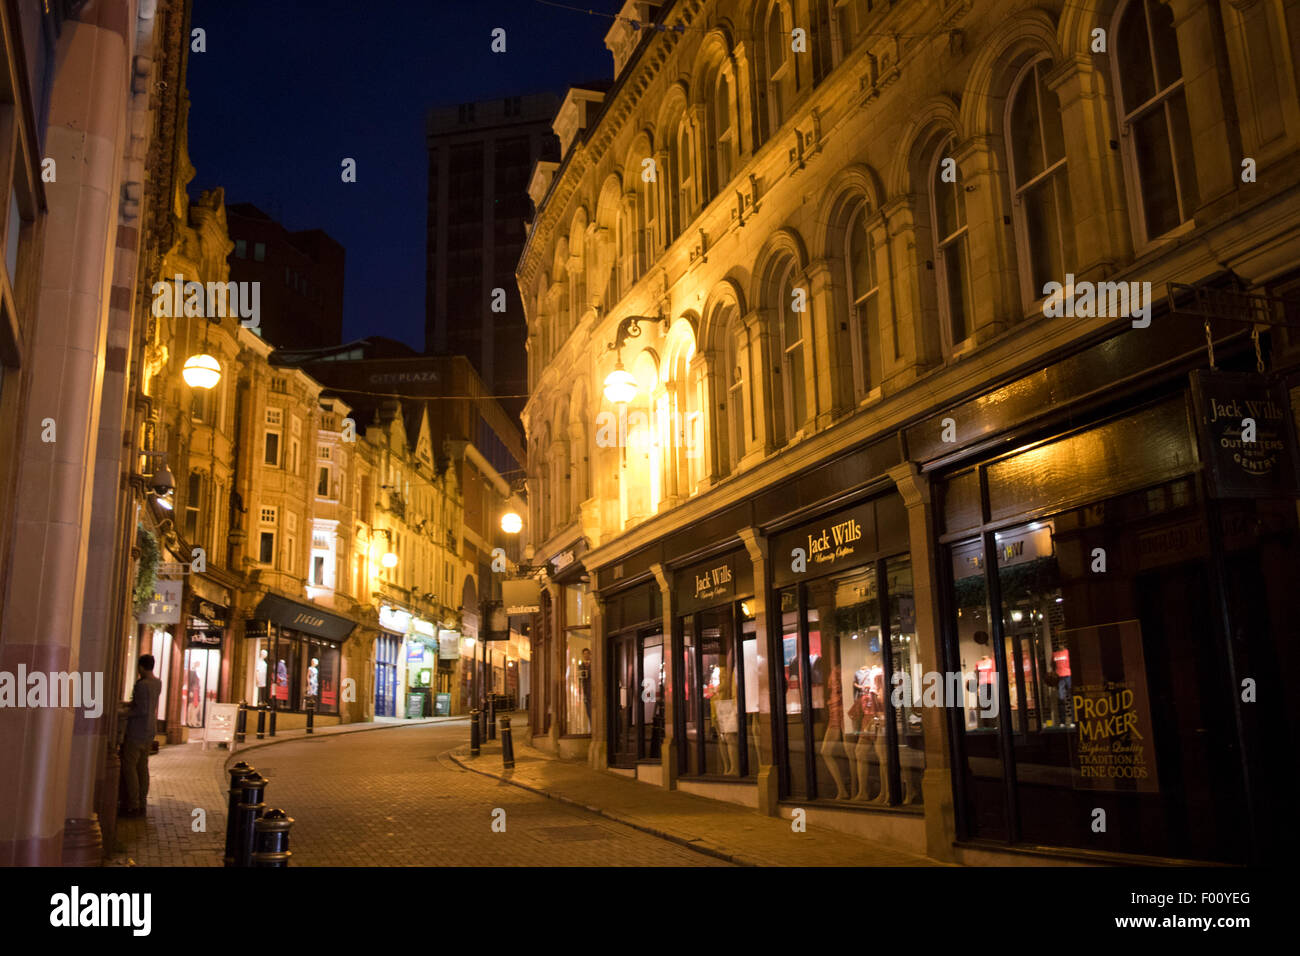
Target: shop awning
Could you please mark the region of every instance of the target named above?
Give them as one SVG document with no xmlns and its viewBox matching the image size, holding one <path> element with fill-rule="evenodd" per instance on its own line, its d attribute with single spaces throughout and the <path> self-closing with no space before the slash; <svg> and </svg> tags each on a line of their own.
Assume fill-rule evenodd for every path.
<svg viewBox="0 0 1300 956">
<path fill-rule="evenodd" d="M 254 613 L 254 619 L 265 620 L 282 626 L 328 639 L 338 641 L 345 639 L 355 627 L 355 622 L 312 605 L 296 602 L 280 596 L 268 593 L 258 605 Z"/>
</svg>

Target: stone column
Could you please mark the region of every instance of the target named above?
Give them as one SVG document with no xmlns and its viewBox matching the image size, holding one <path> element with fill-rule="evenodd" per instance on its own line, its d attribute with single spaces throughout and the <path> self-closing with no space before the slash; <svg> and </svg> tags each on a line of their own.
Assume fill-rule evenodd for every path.
<svg viewBox="0 0 1300 956">
<path fill-rule="evenodd" d="M 50 672 L 82 670 L 81 642 L 108 331 L 109 292 L 113 283 L 120 163 L 127 146 L 127 80 L 130 71 L 130 4 L 118 1 L 93 6 L 96 22 L 67 21 L 54 60 L 59 66 L 52 92 L 45 155 L 56 161 L 59 180 L 45 190 L 48 207 L 35 318 L 28 357 L 30 379 L 23 414 L 15 487 L 12 566 L 0 624 L 0 671 Z M 65 820 L 90 812 L 79 784 L 75 804 L 68 804 L 74 723 L 82 719 L 81 708 L 44 706 L 0 709 L 0 761 L 11 770 L 0 787 L 0 864 L 50 866 L 62 862 Z M 93 851 L 94 825 L 77 822 L 77 859 Z M 83 757 L 93 741 L 81 741 L 75 774 L 92 773 Z M 42 441 L 46 418 L 55 421 L 56 440 Z"/>
<path fill-rule="evenodd" d="M 901 387 L 916 376 L 916 366 L 903 362 L 902 331 L 898 320 L 897 303 L 894 290 L 894 272 L 890 244 L 889 225 L 882 211 L 877 211 L 867 219 L 866 228 L 874 255 L 873 265 L 877 282 L 880 361 L 881 381 L 876 383 L 882 387 L 882 395 Z M 891 387 L 884 387 L 887 381 Z"/>
<path fill-rule="evenodd" d="M 935 290 L 934 251 L 931 231 L 924 218 L 918 216 L 917 203 L 921 200 L 915 195 L 906 195 L 890 200 L 882 208 L 889 230 L 889 254 L 895 269 L 889 289 L 900 333 L 900 368 L 891 379 L 891 385 L 901 376 L 905 383 L 938 362 L 942 353 Z"/>
<path fill-rule="evenodd" d="M 1194 152 L 1198 194 L 1196 213 L 1211 206 L 1238 187 L 1242 158 L 1241 141 L 1224 38 L 1224 27 L 1217 3 L 1206 0 L 1161 0 L 1173 11 L 1187 106 L 1190 137 Z"/>
<path fill-rule="evenodd" d="M 941 671 L 944 658 L 939 620 L 938 585 L 935 574 L 938 550 L 935 519 L 928 480 L 910 461 L 889 469 L 888 474 L 897 487 L 907 508 L 919 661 L 922 672 Z M 922 781 L 922 791 L 925 811 L 926 851 L 933 859 L 954 861 L 953 844 L 956 838 L 950 733 L 945 708 L 927 707 L 922 709 L 926 765 Z"/>
<path fill-rule="evenodd" d="M 547 736 L 551 753 L 558 756 L 559 750 L 560 727 L 563 719 L 564 695 L 564 671 L 565 635 L 562 625 L 565 611 L 563 587 L 552 581 L 547 581 L 546 587 L 552 599 L 551 639 L 547 650 L 550 687 L 551 712 Z"/>
<path fill-rule="evenodd" d="M 1023 315 L 1014 256 L 1014 233 L 1010 221 L 1010 208 L 1005 198 L 1006 169 L 1003 162 L 1000 138 L 976 136 L 954 148 L 959 172 L 956 183 L 950 187 L 960 191 L 966 213 L 971 292 L 974 312 L 968 319 L 971 325 L 968 333 L 981 343 L 998 335 Z"/>
<path fill-rule="evenodd" d="M 1131 230 L 1127 212 L 1122 161 L 1118 149 L 1111 149 L 1111 141 L 1118 142 L 1112 103 L 1106 98 L 1106 78 L 1095 66 L 1090 56 L 1079 54 L 1063 61 L 1045 77 L 1046 85 L 1058 96 L 1066 153 L 1072 222 L 1066 226 L 1073 229 L 1076 258 L 1074 271 L 1078 278 L 1096 281 L 1113 274 L 1132 257 Z"/>
<path fill-rule="evenodd" d="M 770 616 L 768 579 L 769 541 L 755 527 L 738 530 L 738 535 L 745 547 L 753 566 L 753 579 L 755 588 L 754 607 L 758 639 L 757 680 L 759 690 L 758 711 L 758 766 L 756 770 L 758 809 L 761 814 L 779 817 L 779 785 L 771 692 L 771 657 L 768 639 Z"/>
<path fill-rule="evenodd" d="M 769 325 L 761 311 L 752 311 L 741 320 L 748 330 L 748 364 L 742 356 L 736 356 L 747 376 L 745 401 L 750 407 L 755 437 L 751 443 L 746 435 L 747 452 L 740 461 L 742 467 L 766 457 L 775 449 L 774 435 L 776 422 L 785 414 L 783 407 L 778 410 L 777 403 L 784 401 L 784 379 L 776 370 L 780 368 L 779 343 L 774 332 L 769 332 Z M 779 384 L 781 388 L 771 387 Z"/>
<path fill-rule="evenodd" d="M 677 789 L 679 742 L 675 739 L 677 699 L 675 692 L 679 663 L 675 638 L 675 609 L 673 595 L 673 572 L 657 562 L 650 567 L 660 589 L 663 609 L 665 679 L 664 736 L 661 747 L 662 782 L 665 789 Z"/>
<path fill-rule="evenodd" d="M 850 315 L 837 309 L 835 273 L 827 259 L 811 262 L 804 272 L 803 283 L 808 290 L 810 314 L 804 324 L 806 348 L 811 358 L 809 380 L 809 408 L 813 414 L 814 428 L 819 431 L 854 408 L 853 359 L 849 326 Z"/>
<path fill-rule="evenodd" d="M 591 708 L 591 736 L 588 754 L 588 765 L 601 771 L 608 767 L 608 706 L 609 666 L 604 624 L 605 602 L 599 599 L 593 599 L 591 625 L 592 661 L 590 680 Z"/>
</svg>

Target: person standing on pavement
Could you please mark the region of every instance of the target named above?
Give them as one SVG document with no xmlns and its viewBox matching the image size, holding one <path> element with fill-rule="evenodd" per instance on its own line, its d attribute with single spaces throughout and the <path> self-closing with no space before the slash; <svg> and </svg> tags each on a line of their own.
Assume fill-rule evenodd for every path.
<svg viewBox="0 0 1300 956">
<path fill-rule="evenodd" d="M 137 678 L 130 704 L 122 753 L 122 771 L 125 776 L 128 805 L 122 815 L 132 817 L 144 815 L 149 786 L 148 759 L 155 732 L 157 707 L 161 691 L 161 681 L 153 674 L 155 659 L 151 654 L 145 654 L 138 659 Z"/>
</svg>

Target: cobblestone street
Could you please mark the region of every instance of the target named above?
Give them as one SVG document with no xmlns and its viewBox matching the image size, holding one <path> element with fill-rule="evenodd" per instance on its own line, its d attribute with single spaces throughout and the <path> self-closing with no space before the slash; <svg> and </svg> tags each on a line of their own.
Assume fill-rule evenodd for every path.
<svg viewBox="0 0 1300 956">
<path fill-rule="evenodd" d="M 572 763 L 552 760 L 520 742 L 518 769 L 502 780 L 499 743 L 488 743 L 477 761 L 466 757 L 467 722 L 457 720 L 417 725 L 331 729 L 313 736 L 284 735 L 272 744 L 244 748 L 237 754 L 268 778 L 266 805 L 283 809 L 295 819 L 291 840 L 294 866 L 719 866 L 734 863 L 768 865 L 923 865 L 931 861 L 836 832 L 793 833 L 787 820 L 764 817 L 743 807 L 651 787 Z M 226 751 L 187 744 L 167 747 L 152 758 L 149 816 L 121 821 L 113 866 L 219 866 L 224 848 Z M 195 810 L 206 812 L 206 831 L 194 831 Z M 492 830 L 496 810 L 504 811 L 505 832 Z"/>
</svg>

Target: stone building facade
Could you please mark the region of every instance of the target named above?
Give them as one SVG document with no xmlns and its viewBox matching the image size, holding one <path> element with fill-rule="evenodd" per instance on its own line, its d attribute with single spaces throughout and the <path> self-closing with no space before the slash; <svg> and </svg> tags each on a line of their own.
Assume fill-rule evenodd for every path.
<svg viewBox="0 0 1300 956">
<path fill-rule="evenodd" d="M 546 586 L 535 658 L 534 733 L 545 747 L 654 782 L 826 822 L 952 861 L 1020 860 L 1006 848 L 1050 845 L 1074 855 L 1243 860 L 1272 852 L 1229 810 L 1237 801 L 1280 814 L 1286 777 L 1268 755 L 1298 724 L 1294 705 L 1243 712 L 1228 681 L 1201 685 L 1195 674 L 1265 674 L 1295 661 L 1284 636 L 1294 618 L 1296 518 L 1293 488 L 1224 496 L 1206 478 L 1194 369 L 1270 373 L 1249 387 L 1297 391 L 1293 298 L 1300 278 L 1300 14 L 1281 0 L 898 1 L 629 2 L 607 38 L 617 74 L 610 90 L 572 89 L 555 119 L 563 160 L 537 167 L 530 188 L 538 210 L 517 272 L 529 325 L 530 397 L 525 411 L 531 519 Z M 1098 769 L 1083 716 L 1102 686 L 1123 687 L 1146 750 L 1127 739 L 1123 767 Z M 923 678 L 952 674 L 946 700 L 924 697 Z M 1094 807 L 1110 815 L 1108 834 L 1088 826 Z"/>
</svg>

